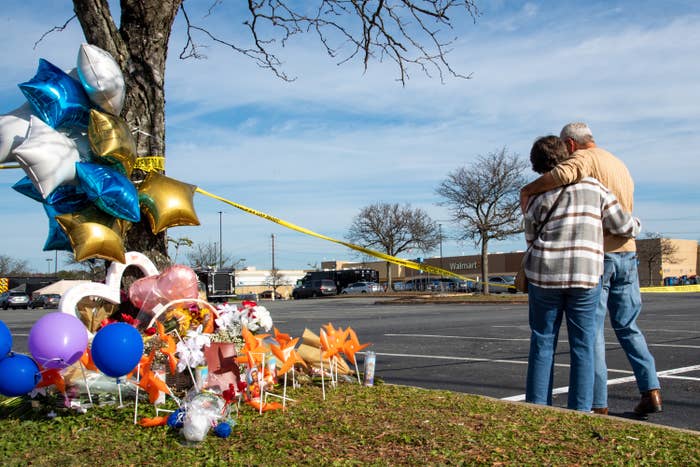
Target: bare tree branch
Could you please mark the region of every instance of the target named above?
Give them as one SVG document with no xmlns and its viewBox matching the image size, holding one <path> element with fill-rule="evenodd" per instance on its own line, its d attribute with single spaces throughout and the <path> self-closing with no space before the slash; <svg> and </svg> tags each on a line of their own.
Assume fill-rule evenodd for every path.
<svg viewBox="0 0 700 467">
<path fill-rule="evenodd" d="M 282 0 L 247 0 L 247 10 L 250 16 L 243 24 L 247 26 L 252 38 L 253 47 L 245 47 L 219 37 L 204 27 L 193 23 L 182 4 L 181 9 L 186 23 L 187 39 L 180 58 L 205 58 L 199 50 L 202 46 L 195 41 L 194 33 L 202 34 L 215 43 L 226 46 L 252 59 L 260 67 L 271 71 L 285 81 L 293 81 L 282 69 L 283 63 L 272 49 L 278 45 L 284 46 L 294 35 L 314 31 L 328 55 L 338 59 L 338 64 L 344 64 L 361 54 L 365 71 L 372 59 L 382 62 L 387 59 L 393 61 L 398 69 L 398 80 L 404 85 L 409 78 L 409 68 L 416 65 L 427 77 L 436 72 L 443 83 L 446 73 L 454 77 L 468 79 L 472 76 L 460 74 L 446 60 L 454 37 L 444 41 L 442 27 L 451 31 L 453 26 L 448 12 L 462 10 L 474 19 L 479 15 L 474 0 L 379 0 L 372 2 L 365 0 L 319 0 L 317 6 L 311 10 L 305 2 L 294 8 Z M 218 0 L 209 7 L 207 17 L 222 2 Z"/>
<path fill-rule="evenodd" d="M 36 50 L 37 46 L 42 42 L 44 38 L 54 32 L 63 32 L 72 20 L 76 19 L 77 15 L 75 14 L 65 21 L 65 23 L 61 26 L 56 26 L 47 31 L 35 42 L 33 46 L 33 50 Z"/>
</svg>

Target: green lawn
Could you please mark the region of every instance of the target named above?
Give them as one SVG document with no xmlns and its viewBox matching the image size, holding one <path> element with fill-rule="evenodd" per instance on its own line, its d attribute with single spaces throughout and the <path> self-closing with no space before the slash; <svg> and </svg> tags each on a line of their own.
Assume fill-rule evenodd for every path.
<svg viewBox="0 0 700 467">
<path fill-rule="evenodd" d="M 320 387 L 308 385 L 289 393 L 295 400 L 285 412 L 277 411 L 260 415 L 251 407 L 243 407 L 231 437 L 223 440 L 210 433 L 202 443 L 186 447 L 179 433 L 167 427 L 144 428 L 133 424 L 133 404 L 122 408 L 107 406 L 91 409 L 85 414 L 60 412 L 58 417 L 49 420 L 41 410 L 23 412 L 24 418 L 9 414 L 7 407 L 0 419 L 0 453 L 3 465 L 297 465 L 442 465 L 446 464 L 525 465 L 700 465 L 700 438 L 698 434 L 606 417 L 501 401 L 466 394 L 383 385 L 367 387 L 346 383 L 326 391 L 327 398 L 323 401 Z M 145 404 L 142 416 L 154 416 L 153 407 Z"/>
</svg>

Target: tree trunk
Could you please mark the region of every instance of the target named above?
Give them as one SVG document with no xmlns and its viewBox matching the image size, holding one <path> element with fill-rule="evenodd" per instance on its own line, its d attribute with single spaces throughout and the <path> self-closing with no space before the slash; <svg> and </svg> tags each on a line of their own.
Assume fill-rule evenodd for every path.
<svg viewBox="0 0 700 467">
<path fill-rule="evenodd" d="M 483 294 L 489 294 L 490 290 L 488 282 L 488 269 L 489 271 L 488 262 L 488 240 L 482 235 L 481 248 L 481 268 L 483 288 L 482 289 Z"/>
<path fill-rule="evenodd" d="M 390 262 L 386 262 L 387 282 L 386 292 L 392 289 L 392 279 L 391 268 L 391 264 Z"/>
<path fill-rule="evenodd" d="M 165 67 L 172 24 L 183 0 L 161 0 L 157 2 L 145 2 L 141 0 L 121 0 L 121 23 L 118 30 L 111 15 L 108 0 L 73 0 L 74 9 L 88 43 L 98 46 L 110 53 L 121 67 L 126 85 L 126 96 L 122 116 L 134 133 L 138 156 L 165 156 L 165 99 L 164 95 Z M 146 254 L 160 268 L 169 263 L 165 231 L 154 236 L 147 221 L 143 219 L 129 230 L 125 243 L 127 251 L 135 250 Z M 142 181 L 146 174 L 136 169 L 132 175 L 132 180 L 136 182 Z"/>
</svg>

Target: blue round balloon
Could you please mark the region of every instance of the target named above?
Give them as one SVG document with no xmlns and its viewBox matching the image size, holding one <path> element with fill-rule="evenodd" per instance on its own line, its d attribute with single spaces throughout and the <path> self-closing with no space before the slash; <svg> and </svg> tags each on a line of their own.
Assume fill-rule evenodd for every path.
<svg viewBox="0 0 700 467">
<path fill-rule="evenodd" d="M 133 183 L 125 175 L 114 169 L 100 164 L 81 162 L 76 164 L 76 173 L 82 189 L 98 208 L 113 216 L 133 222 L 138 222 L 140 218 L 140 210 L 138 192 Z"/>
<path fill-rule="evenodd" d="M 41 379 L 41 374 L 38 365 L 30 357 L 20 354 L 13 354 L 1 360 L 0 361 L 0 394 L 9 397 L 21 396 L 28 393 L 38 384 Z"/>
<path fill-rule="evenodd" d="M 7 357 L 12 348 L 12 336 L 10 331 L 6 324 L 2 321 L 0 321 L 0 361 L 6 357 Z"/>
<path fill-rule="evenodd" d="M 51 127 L 56 128 L 63 126 L 77 126 L 83 128 L 87 128 L 89 117 L 90 101 L 81 84 L 59 68 L 44 59 L 40 59 L 36 74 L 32 79 L 24 83 L 18 84 L 21 90 L 31 105 L 35 114 Z"/>
<path fill-rule="evenodd" d="M 175 429 L 182 428 L 184 424 L 185 412 L 183 409 L 177 409 L 168 416 L 167 421 L 168 426 Z"/>
<path fill-rule="evenodd" d="M 214 427 L 214 432 L 218 437 L 223 438 L 228 438 L 232 432 L 232 428 L 230 424 L 226 422 L 222 422 L 218 424 Z"/>
<path fill-rule="evenodd" d="M 143 354 L 143 340 L 138 330 L 129 324 L 123 323 L 112 323 L 102 328 L 96 333 L 92 343 L 91 351 L 93 360 L 97 368 L 106 375 L 118 378 L 132 371 L 139 362 Z"/>
</svg>

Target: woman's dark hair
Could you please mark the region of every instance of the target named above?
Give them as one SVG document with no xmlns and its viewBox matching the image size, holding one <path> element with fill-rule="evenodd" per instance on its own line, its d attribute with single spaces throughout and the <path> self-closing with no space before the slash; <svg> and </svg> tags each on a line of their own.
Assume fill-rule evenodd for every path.
<svg viewBox="0 0 700 467">
<path fill-rule="evenodd" d="M 559 137 L 552 135 L 537 138 L 531 149 L 530 160 L 533 171 L 542 174 L 547 172 L 554 168 L 560 162 L 570 157 L 564 144 Z"/>
</svg>

